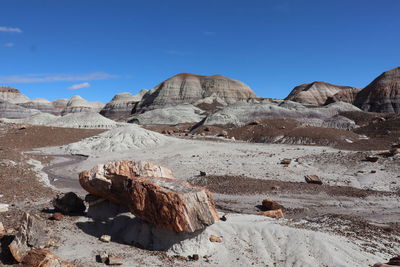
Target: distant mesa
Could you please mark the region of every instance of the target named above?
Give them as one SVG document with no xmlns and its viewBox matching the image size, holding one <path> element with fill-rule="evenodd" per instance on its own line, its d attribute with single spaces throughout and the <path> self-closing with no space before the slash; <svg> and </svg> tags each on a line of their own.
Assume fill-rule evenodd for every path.
<svg viewBox="0 0 400 267">
<path fill-rule="evenodd" d="M 60 112 L 54 107 L 53 103 L 45 99 L 41 98 L 38 98 L 24 103 L 18 104 L 21 106 L 29 109 L 33 109 L 38 110 L 42 112 L 48 113 L 56 115 L 60 114 Z"/>
<path fill-rule="evenodd" d="M 364 111 L 375 112 L 400 113 L 400 66 L 391 70 L 387 71 L 383 73 L 357 94 L 355 101 L 355 105 Z"/>
<path fill-rule="evenodd" d="M 316 81 L 314 82 L 300 85 L 295 87 L 291 92 L 284 100 L 289 100 L 300 103 L 304 105 L 315 106 L 321 106 L 325 104 L 328 98 L 332 97 L 342 91 L 346 91 L 346 93 L 342 93 L 347 96 L 342 96 L 344 99 L 351 98 L 350 96 L 346 95 L 358 89 L 352 87 L 346 86 L 340 86 L 324 82 Z M 340 97 L 340 95 L 337 96 Z"/>
<path fill-rule="evenodd" d="M 104 104 L 100 102 L 89 102 L 79 96 L 73 96 L 68 102 L 66 106 L 62 112 L 61 115 L 65 115 L 70 113 L 89 112 L 100 112 L 100 111 L 104 106 Z"/>
<path fill-rule="evenodd" d="M 14 88 L 9 87 L 5 86 L 0 86 L 0 100 L 6 101 L 10 103 L 16 104 L 20 103 L 24 103 L 30 100 L 27 96 L 23 95 L 20 91 Z"/>
<path fill-rule="evenodd" d="M 138 94 L 134 95 L 130 93 L 126 92 L 115 95 L 113 99 L 108 103 L 104 107 L 99 113 L 108 118 L 114 119 L 125 118 L 131 115 L 136 105 L 141 101 L 143 97 L 149 90 L 143 89 Z"/>
<path fill-rule="evenodd" d="M 256 97 L 255 93 L 245 84 L 239 81 L 225 77 L 220 75 L 204 76 L 186 73 L 180 73 L 162 82 L 144 96 L 141 102 L 137 105 L 136 110 L 140 112 L 144 110 L 159 108 L 167 105 L 188 104 L 193 104 L 202 99 L 215 95 L 224 101 L 229 104 L 239 101 L 246 101 Z"/>
</svg>

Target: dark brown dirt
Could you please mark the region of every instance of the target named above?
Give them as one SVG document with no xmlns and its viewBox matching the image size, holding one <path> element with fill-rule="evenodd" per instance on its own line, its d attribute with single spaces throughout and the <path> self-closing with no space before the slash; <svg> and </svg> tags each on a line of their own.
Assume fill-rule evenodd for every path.
<svg viewBox="0 0 400 267">
<path fill-rule="evenodd" d="M 58 146 L 76 142 L 85 138 L 93 136 L 104 132 L 104 130 L 75 129 L 39 126 L 19 125 L 7 125 L 1 124 L 0 127 L 6 127 L 7 129 L 6 133 L 0 138 L 0 148 L 4 147 L 12 149 L 25 150 L 42 147 L 51 146 Z"/>
<path fill-rule="evenodd" d="M 343 196 L 363 198 L 371 195 L 378 196 L 390 196 L 394 194 L 400 195 L 400 193 L 396 193 L 383 191 L 378 191 L 358 189 L 353 187 L 337 186 L 320 185 L 297 182 L 288 182 L 272 180 L 264 180 L 251 178 L 240 176 L 206 176 L 198 179 L 195 183 L 199 185 L 207 187 L 211 192 L 229 195 L 240 195 L 265 194 L 275 192 L 278 187 L 280 192 L 294 192 L 296 193 L 301 192 L 305 194 L 314 194 L 325 193 L 331 196 Z"/>
</svg>

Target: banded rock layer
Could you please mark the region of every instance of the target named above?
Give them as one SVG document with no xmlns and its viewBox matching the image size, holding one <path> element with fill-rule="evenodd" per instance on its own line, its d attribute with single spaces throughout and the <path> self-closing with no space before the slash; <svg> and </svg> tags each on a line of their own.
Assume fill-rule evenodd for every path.
<svg viewBox="0 0 400 267">
<path fill-rule="evenodd" d="M 63 115 L 71 113 L 88 112 L 99 112 L 104 106 L 104 104 L 100 102 L 89 102 L 79 96 L 73 96 L 68 102 L 66 106 L 62 112 L 62 116 Z"/>
<path fill-rule="evenodd" d="M 21 93 L 19 90 L 9 87 L 4 86 L 0 86 L 0 100 L 15 104 L 18 103 L 23 103 L 29 101 L 29 98 Z"/>
<path fill-rule="evenodd" d="M 364 111 L 375 112 L 389 112 L 400 113 L 400 67 L 396 68 L 383 73 L 362 90 L 358 93 L 354 104 Z"/>
<path fill-rule="evenodd" d="M 161 83 L 146 94 L 138 105 L 136 111 L 164 107 L 167 105 L 174 105 L 188 103 L 193 104 L 200 100 L 214 95 L 220 98 L 228 104 L 238 101 L 246 101 L 256 97 L 256 96 L 249 86 L 239 81 L 219 75 L 207 76 L 203 76 L 186 73 L 182 73 L 174 76 Z"/>
<path fill-rule="evenodd" d="M 343 90 L 351 90 L 356 88 L 345 86 L 341 86 L 330 84 L 329 83 L 316 81 L 316 82 L 304 84 L 295 87 L 291 92 L 284 100 L 289 100 L 301 103 L 301 104 L 315 106 L 321 106 L 325 104 L 328 98 L 333 96 L 339 92 Z"/>
<path fill-rule="evenodd" d="M 122 93 L 118 94 L 108 103 L 105 106 L 99 113 L 108 118 L 114 119 L 123 118 L 130 116 L 137 103 L 141 101 L 143 96 L 149 91 L 144 89 L 137 93 L 139 94 L 134 95 L 130 93 Z"/>
</svg>

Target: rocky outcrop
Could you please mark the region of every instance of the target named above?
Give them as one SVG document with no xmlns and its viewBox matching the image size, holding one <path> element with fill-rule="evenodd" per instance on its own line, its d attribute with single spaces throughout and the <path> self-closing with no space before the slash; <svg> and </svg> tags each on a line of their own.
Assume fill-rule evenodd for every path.
<svg viewBox="0 0 400 267">
<path fill-rule="evenodd" d="M 355 88 L 351 88 L 349 89 L 344 89 L 340 91 L 334 95 L 330 97 L 328 97 L 325 103 L 325 105 L 330 104 L 336 102 L 344 102 L 352 104 L 354 104 L 357 95 L 361 90 L 362 89 Z"/>
<path fill-rule="evenodd" d="M 79 96 L 74 96 L 68 101 L 67 105 L 62 112 L 62 116 L 70 113 L 89 112 L 100 112 L 100 111 L 104 106 L 104 104 L 100 102 L 89 102 Z"/>
<path fill-rule="evenodd" d="M 355 105 L 361 109 L 365 111 L 374 112 L 389 112 L 400 113 L 400 67 L 387 71 L 383 73 L 362 90 L 357 94 L 355 101 Z"/>
<path fill-rule="evenodd" d="M 77 266 L 73 264 L 65 261 L 54 255 L 54 254 L 47 250 L 41 249 L 36 249 L 29 251 L 27 255 L 23 258 L 21 267 L 75 267 Z"/>
<path fill-rule="evenodd" d="M 0 118 L 24 118 L 29 117 L 33 115 L 41 113 L 40 112 L 40 111 L 32 109 L 25 108 L 15 104 L 5 101 L 1 101 L 0 99 Z"/>
<path fill-rule="evenodd" d="M 333 96 L 339 92 L 343 90 L 352 90 L 356 88 L 345 86 L 341 86 L 330 84 L 329 83 L 316 81 L 316 82 L 304 84 L 295 87 L 291 92 L 284 100 L 289 100 L 301 103 L 301 104 L 313 106 L 320 106 L 325 104 L 328 98 Z"/>
<path fill-rule="evenodd" d="M 219 75 L 207 76 L 203 76 L 185 73 L 181 73 L 174 76 L 161 83 L 146 94 L 136 108 L 136 112 L 148 109 L 160 108 L 166 105 L 172 105 L 188 103 L 192 104 L 204 98 L 214 95 L 220 98 L 225 102 L 229 104 L 238 101 L 246 101 L 256 97 L 253 91 L 245 83 Z"/>
<path fill-rule="evenodd" d="M 13 104 L 22 103 L 29 101 L 29 98 L 21 93 L 19 90 L 9 87 L 4 86 L 0 86 L 0 101 L 6 101 Z"/>
<path fill-rule="evenodd" d="M 149 91 L 144 89 L 137 93 L 139 94 L 134 95 L 130 93 L 122 93 L 118 94 L 108 103 L 104 107 L 99 113 L 104 116 L 112 119 L 125 118 L 131 115 L 137 103 L 141 101 L 143 96 Z"/>
<path fill-rule="evenodd" d="M 61 113 L 60 112 L 53 104 L 53 103 L 45 99 L 41 98 L 36 98 L 38 99 L 33 100 L 20 104 L 19 105 L 26 108 L 38 110 L 45 113 L 49 113 L 51 114 L 58 115 Z"/>
<path fill-rule="evenodd" d="M 207 226 L 211 225 L 219 219 L 211 193 L 205 188 L 193 185 L 185 181 L 174 178 L 171 171 L 169 169 L 154 165 L 148 162 L 121 161 L 98 165 L 90 171 L 85 171 L 80 174 L 79 180 L 82 187 L 91 194 L 105 198 L 115 203 L 127 206 L 134 215 L 143 220 L 159 227 L 179 232 L 194 232 L 203 229 Z"/>
<path fill-rule="evenodd" d="M 45 223 L 38 218 L 31 215 L 27 213 L 23 213 L 22 222 L 17 234 L 16 234 L 14 239 L 9 246 L 9 249 L 12 255 L 17 262 L 22 262 L 24 258 L 28 253 L 32 249 L 42 249 L 48 244 L 49 240 L 46 230 Z"/>
</svg>

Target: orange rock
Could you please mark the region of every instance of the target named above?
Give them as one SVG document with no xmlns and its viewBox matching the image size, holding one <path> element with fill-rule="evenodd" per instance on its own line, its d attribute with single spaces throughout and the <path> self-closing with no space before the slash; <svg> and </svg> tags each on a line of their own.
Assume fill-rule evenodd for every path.
<svg viewBox="0 0 400 267">
<path fill-rule="evenodd" d="M 218 236 L 214 235 L 211 235 L 209 239 L 210 241 L 211 242 L 220 243 L 222 242 L 222 238 Z"/>
<path fill-rule="evenodd" d="M 134 215 L 143 220 L 163 228 L 169 229 L 178 232 L 194 232 L 214 223 L 220 219 L 215 208 L 215 204 L 210 192 L 206 188 L 193 185 L 187 182 L 173 177 L 170 170 L 162 167 L 156 166 L 149 162 L 142 162 L 122 161 L 120 162 L 112 162 L 102 165 L 98 165 L 90 171 L 85 171 L 80 174 L 79 180 L 82 187 L 91 194 L 107 199 L 115 203 L 127 206 Z"/>
<path fill-rule="evenodd" d="M 273 210 L 261 212 L 260 211 L 259 215 L 273 218 L 278 219 L 284 218 L 284 213 L 283 215 L 282 209 L 276 209 L 278 210 Z"/>
<path fill-rule="evenodd" d="M 73 264 L 65 261 L 59 258 L 50 252 L 50 251 L 42 249 L 36 249 L 29 251 L 27 255 L 23 258 L 21 266 L 26 267 L 55 267 L 53 266 L 62 267 L 77 267 Z"/>
</svg>

